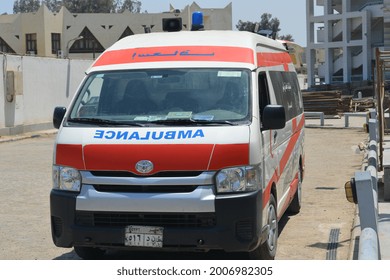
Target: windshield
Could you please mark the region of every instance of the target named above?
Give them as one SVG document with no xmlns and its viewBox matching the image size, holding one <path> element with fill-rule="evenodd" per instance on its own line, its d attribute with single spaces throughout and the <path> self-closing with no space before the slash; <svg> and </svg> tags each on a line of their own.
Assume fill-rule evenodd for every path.
<svg viewBox="0 0 390 280">
<path fill-rule="evenodd" d="M 153 69 L 151 70 L 139 70 L 100 72 L 91 74 L 87 79 L 71 110 L 68 122 L 99 125 L 146 125 L 181 124 L 192 125 L 200 123 L 221 124 L 230 125 L 249 120 L 249 106 L 250 70 L 233 69 Z"/>
</svg>

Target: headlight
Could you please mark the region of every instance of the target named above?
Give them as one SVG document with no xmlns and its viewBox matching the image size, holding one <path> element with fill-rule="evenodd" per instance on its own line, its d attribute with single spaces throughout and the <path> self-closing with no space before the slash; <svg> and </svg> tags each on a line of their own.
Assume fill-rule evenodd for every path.
<svg viewBox="0 0 390 280">
<path fill-rule="evenodd" d="M 247 192 L 255 191 L 260 189 L 261 179 L 261 170 L 260 166 L 243 166 L 237 167 L 224 169 L 219 172 L 216 177 L 216 188 L 218 193 Z"/>
<path fill-rule="evenodd" d="M 68 167 L 57 166 L 53 166 L 53 189 L 55 189 L 67 191 L 79 192 L 81 187 L 81 177 L 80 172 L 76 169 Z"/>
</svg>

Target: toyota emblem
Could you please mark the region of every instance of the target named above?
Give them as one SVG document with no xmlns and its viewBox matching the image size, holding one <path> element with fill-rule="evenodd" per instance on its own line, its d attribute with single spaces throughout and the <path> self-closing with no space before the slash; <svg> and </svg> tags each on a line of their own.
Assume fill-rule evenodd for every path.
<svg viewBox="0 0 390 280">
<path fill-rule="evenodd" d="M 152 162 L 148 160 L 142 160 L 138 162 L 137 162 L 135 166 L 136 170 L 140 173 L 144 174 L 149 173 L 153 170 L 154 166 Z"/>
</svg>

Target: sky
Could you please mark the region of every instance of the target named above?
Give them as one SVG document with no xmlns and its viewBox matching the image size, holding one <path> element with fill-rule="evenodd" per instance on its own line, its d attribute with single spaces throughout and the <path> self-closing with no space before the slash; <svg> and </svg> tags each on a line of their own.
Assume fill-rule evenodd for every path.
<svg viewBox="0 0 390 280">
<path fill-rule="evenodd" d="M 292 34 L 295 42 L 304 47 L 306 46 L 306 0 L 197 0 L 195 1 L 201 8 L 224 8 L 230 3 L 232 3 L 233 15 L 233 29 L 239 20 L 246 21 L 259 22 L 262 14 L 264 13 L 268 13 L 280 20 L 280 35 Z M 186 5 L 190 5 L 194 0 L 140 0 L 142 4 L 142 11 L 146 11 L 149 13 L 156 13 L 168 11 L 171 3 L 175 9 L 182 10 Z M 12 14 L 14 0 L 0 0 L 0 14 L 5 13 Z"/>
</svg>

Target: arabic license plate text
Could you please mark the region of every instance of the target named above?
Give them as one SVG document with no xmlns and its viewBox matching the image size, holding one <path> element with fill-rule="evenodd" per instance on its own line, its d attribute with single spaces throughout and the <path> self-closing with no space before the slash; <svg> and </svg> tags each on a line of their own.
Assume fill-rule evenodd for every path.
<svg viewBox="0 0 390 280">
<path fill-rule="evenodd" d="M 152 247 L 159 248 L 163 246 L 163 227 L 139 226 L 127 226 L 125 229 L 125 246 L 140 247 Z"/>
</svg>

